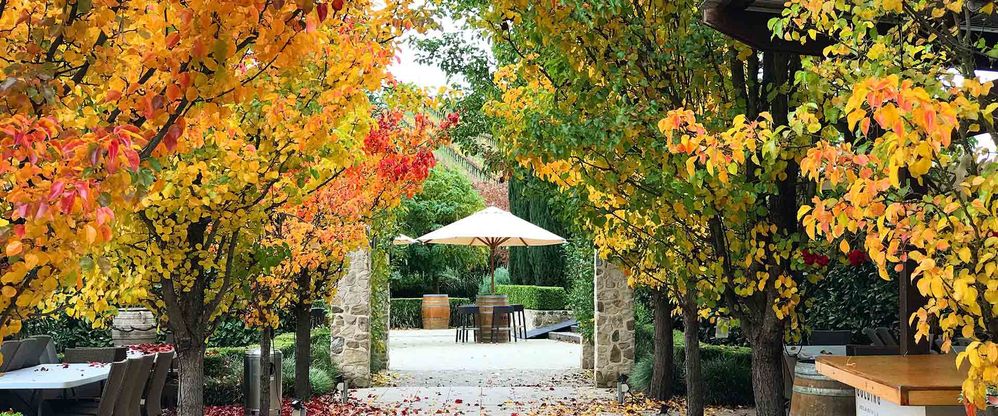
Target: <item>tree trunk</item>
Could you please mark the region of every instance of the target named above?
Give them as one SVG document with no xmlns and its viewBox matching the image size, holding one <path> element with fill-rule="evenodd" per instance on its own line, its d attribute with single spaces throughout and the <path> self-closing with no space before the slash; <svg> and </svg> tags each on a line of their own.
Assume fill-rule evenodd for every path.
<svg viewBox="0 0 998 416">
<path fill-rule="evenodd" d="M 654 354 L 652 378 L 650 388 L 650 394 L 652 398 L 660 400 L 667 400 L 673 396 L 674 347 L 673 320 L 671 314 L 672 306 L 666 294 L 660 291 L 655 291 L 653 296 L 654 322 L 655 333 L 654 338 Z"/>
<path fill-rule="evenodd" d="M 784 384 L 782 362 L 783 358 L 782 337 L 759 337 L 752 347 L 752 381 L 757 416 L 783 416 L 785 411 Z"/>
<path fill-rule="evenodd" d="M 294 393 L 296 398 L 300 400 L 308 400 L 311 396 L 309 370 L 311 361 L 310 340 L 311 327 L 310 318 L 311 302 L 300 301 L 295 304 L 295 308 L 296 326 L 295 331 L 296 335 L 295 348 L 295 374 Z"/>
<path fill-rule="evenodd" d="M 259 416 L 269 416 L 271 404 L 270 401 L 271 368 L 272 364 L 271 355 L 271 337 L 272 329 L 268 326 L 261 330 L 260 349 L 260 366 L 259 383 L 260 385 Z"/>
<path fill-rule="evenodd" d="M 687 287 L 688 294 L 684 294 L 683 317 L 684 325 L 686 386 L 687 416 L 704 416 L 704 385 L 702 372 L 698 333 L 699 333 L 698 310 L 695 292 Z"/>
<path fill-rule="evenodd" d="M 204 359 L 205 347 L 203 343 L 197 346 L 177 349 L 177 356 L 179 371 L 179 403 L 178 416 L 200 416 L 204 414 L 203 392 L 204 382 Z"/>
</svg>

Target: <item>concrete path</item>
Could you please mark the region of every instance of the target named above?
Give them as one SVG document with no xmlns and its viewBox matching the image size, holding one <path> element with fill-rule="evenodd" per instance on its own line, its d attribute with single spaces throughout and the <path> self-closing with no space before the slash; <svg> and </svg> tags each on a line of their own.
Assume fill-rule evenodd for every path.
<svg viewBox="0 0 998 416">
<path fill-rule="evenodd" d="M 581 351 L 581 345 L 543 339 L 500 344 L 454 343 L 455 330 L 393 330 L 389 336 L 389 351 L 390 369 L 386 386 L 354 391 L 355 398 L 377 406 L 394 406 L 402 414 L 442 414 L 483 415 L 530 415 L 530 409 L 548 404 L 611 399 L 611 390 L 594 388 L 589 378 L 579 367 Z"/>
<path fill-rule="evenodd" d="M 469 343 L 454 343 L 455 330 L 392 330 L 389 335 L 389 355 L 392 371 L 427 371 L 450 370 L 477 371 L 502 370 L 574 370 L 580 366 L 581 345 L 544 339 L 530 340 L 520 340 L 514 343 L 491 344 Z"/>
<path fill-rule="evenodd" d="M 581 414 L 607 416 L 624 415 L 658 415 L 658 410 L 637 411 L 640 406 L 628 405 L 624 411 L 614 405 L 616 401 L 612 390 L 594 388 L 590 375 L 580 369 L 581 345 L 544 339 L 502 344 L 455 344 L 453 330 L 392 330 L 389 336 L 390 371 L 379 377 L 382 386 L 351 391 L 352 400 L 363 402 L 397 415 L 426 415 L 555 416 Z M 749 415 L 745 410 L 712 410 L 711 415 L 736 416 Z"/>
</svg>

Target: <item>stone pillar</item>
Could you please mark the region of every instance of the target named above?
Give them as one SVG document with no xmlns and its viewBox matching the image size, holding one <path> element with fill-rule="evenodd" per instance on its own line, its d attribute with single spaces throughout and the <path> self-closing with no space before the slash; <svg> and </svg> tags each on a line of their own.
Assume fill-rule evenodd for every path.
<svg viewBox="0 0 998 416">
<path fill-rule="evenodd" d="M 371 383 L 371 346 L 370 323 L 371 307 L 370 303 L 371 293 L 371 265 L 369 252 L 364 249 L 348 253 L 348 270 L 337 283 L 335 296 L 330 306 L 331 318 L 331 359 L 352 387 L 368 387 Z"/>
<path fill-rule="evenodd" d="M 594 269 L 595 324 L 594 329 L 594 379 L 598 387 L 613 387 L 621 374 L 628 374 L 632 369 L 634 362 L 635 323 L 634 318 L 633 291 L 627 284 L 627 278 L 620 269 L 597 258 Z"/>
<path fill-rule="evenodd" d="M 592 370 L 594 367 L 594 347 L 592 341 L 588 340 L 583 337 L 581 341 L 581 369 L 586 370 Z"/>
</svg>

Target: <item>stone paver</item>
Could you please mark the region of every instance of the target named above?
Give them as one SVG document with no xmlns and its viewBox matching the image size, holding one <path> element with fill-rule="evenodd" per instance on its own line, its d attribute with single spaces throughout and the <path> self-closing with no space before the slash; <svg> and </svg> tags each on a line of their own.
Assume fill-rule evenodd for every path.
<svg viewBox="0 0 998 416">
<path fill-rule="evenodd" d="M 352 392 L 355 399 L 378 406 L 392 406 L 401 414 L 433 414 L 494 415 L 528 414 L 529 410 L 543 404 L 579 400 L 611 399 L 611 390 L 594 388 L 590 376 L 579 368 L 581 345 L 548 340 L 530 340 L 501 344 L 454 343 L 454 330 L 400 330 L 390 332 L 389 353 L 391 366 L 388 386 L 356 390 Z"/>
</svg>

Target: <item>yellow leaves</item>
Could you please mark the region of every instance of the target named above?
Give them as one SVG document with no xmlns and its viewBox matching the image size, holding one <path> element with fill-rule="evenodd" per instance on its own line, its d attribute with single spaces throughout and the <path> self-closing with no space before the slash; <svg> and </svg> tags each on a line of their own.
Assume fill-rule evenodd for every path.
<svg viewBox="0 0 998 416">
<path fill-rule="evenodd" d="M 861 109 L 856 109 L 848 114 L 847 118 L 848 126 L 851 131 L 855 131 L 855 127 L 858 122 L 866 116 L 866 112 Z"/>
<path fill-rule="evenodd" d="M 850 245 L 847 240 L 843 239 L 842 241 L 841 239 L 839 246 L 839 250 L 844 254 L 845 254 L 849 253 L 850 249 Z"/>
<path fill-rule="evenodd" d="M 687 174 L 691 177 L 695 175 L 697 156 L 692 156 L 687 159 L 685 163 L 687 171 Z"/>
<path fill-rule="evenodd" d="M 867 55 L 868 57 L 875 60 L 881 58 L 887 50 L 885 45 L 881 42 L 877 42 L 868 50 Z"/>
<path fill-rule="evenodd" d="M 957 253 L 960 260 L 966 263 L 970 262 L 972 257 L 972 255 L 969 247 L 962 247 Z"/>
<path fill-rule="evenodd" d="M 88 224 L 83 227 L 85 239 L 89 244 L 95 243 L 97 238 L 97 230 L 92 225 Z"/>
<path fill-rule="evenodd" d="M 806 205 L 802 205 L 798 210 L 796 217 L 798 220 L 804 217 L 805 214 L 811 211 L 811 206 Z"/>
</svg>

